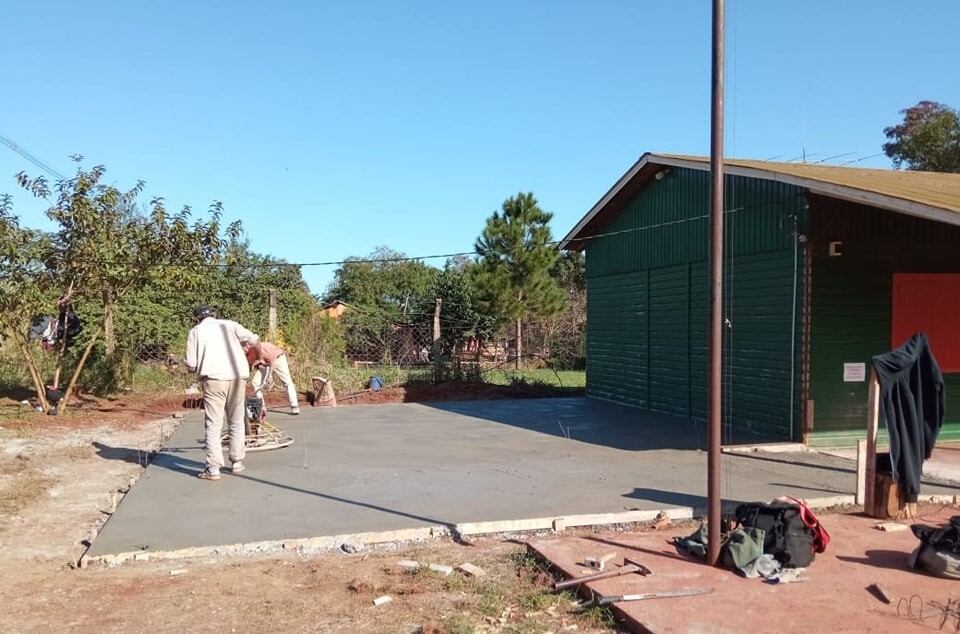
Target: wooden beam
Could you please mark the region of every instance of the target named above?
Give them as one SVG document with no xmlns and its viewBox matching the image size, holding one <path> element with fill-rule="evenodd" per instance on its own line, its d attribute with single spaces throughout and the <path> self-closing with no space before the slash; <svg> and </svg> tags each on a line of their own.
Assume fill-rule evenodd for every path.
<svg viewBox="0 0 960 634">
<path fill-rule="evenodd" d="M 867 440 L 859 440 L 857 443 L 857 452 L 856 456 L 857 464 L 857 471 L 856 494 L 855 503 L 864 507 L 866 498 L 866 486 L 867 476 L 866 472 L 867 458 Z"/>
<path fill-rule="evenodd" d="M 879 421 L 879 387 L 878 378 L 875 370 L 871 368 L 868 396 L 867 413 L 868 417 L 867 424 L 865 478 L 865 497 L 864 512 L 870 516 L 875 516 L 876 508 L 876 465 L 877 451 L 876 446 Z"/>
</svg>

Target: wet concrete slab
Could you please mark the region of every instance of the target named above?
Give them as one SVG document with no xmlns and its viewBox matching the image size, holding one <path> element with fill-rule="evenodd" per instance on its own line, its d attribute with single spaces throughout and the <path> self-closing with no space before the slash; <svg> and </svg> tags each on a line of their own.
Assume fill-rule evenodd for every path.
<svg viewBox="0 0 960 634">
<path fill-rule="evenodd" d="M 945 602 L 958 597 L 956 580 L 936 578 L 908 568 L 906 559 L 919 542 L 910 531 L 882 532 L 873 528 L 877 520 L 850 514 L 820 514 L 820 519 L 833 538 L 825 552 L 819 555 L 801 576 L 808 577 L 808 582 L 772 585 L 759 579 L 747 579 L 727 570 L 709 567 L 678 552 L 670 542 L 674 536 L 691 534 L 691 527 L 639 532 L 600 532 L 591 536 L 532 540 L 528 546 L 570 578 L 591 573 L 579 563 L 586 557 L 617 553 L 609 569 L 615 569 L 626 557 L 646 565 L 653 573 L 645 577 L 634 574 L 589 583 L 573 589 L 585 597 L 672 592 L 689 590 L 709 592 L 703 595 L 613 603 L 613 609 L 631 631 L 666 633 L 804 632 L 890 632 L 937 631 L 939 622 L 931 602 Z M 920 507 L 922 522 L 940 525 L 960 509 L 928 505 Z M 922 600 L 927 618 L 918 622 L 899 616 L 897 603 L 913 598 L 916 614 Z M 882 602 L 866 588 L 879 583 L 892 596 L 892 604 Z M 905 615 L 908 608 L 904 603 L 899 610 Z M 953 631 L 954 618 L 946 630 Z"/>
<path fill-rule="evenodd" d="M 306 409 L 297 417 L 271 412 L 270 420 L 296 439 L 291 448 L 247 454 L 245 473 L 234 476 L 225 471 L 220 482 L 203 482 L 194 476 L 203 468 L 202 425 L 198 416 L 188 417 L 119 506 L 92 545 L 87 557 L 121 553 L 167 551 L 208 546 L 318 537 L 435 526 L 450 527 L 464 523 L 683 507 L 704 507 L 706 482 L 705 429 L 693 422 L 582 398 L 426 403 Z M 807 498 L 852 494 L 855 478 L 853 461 L 811 452 L 792 454 L 762 453 L 724 456 L 723 495 L 730 500 L 767 500 L 783 493 Z M 927 487 L 926 492 L 955 494 L 957 490 Z M 100 455 L 129 455 L 119 448 Z"/>
</svg>

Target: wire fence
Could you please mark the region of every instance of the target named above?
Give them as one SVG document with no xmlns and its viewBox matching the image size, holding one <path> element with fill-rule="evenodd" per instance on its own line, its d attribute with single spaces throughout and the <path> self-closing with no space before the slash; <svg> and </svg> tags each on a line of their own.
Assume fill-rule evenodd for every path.
<svg viewBox="0 0 960 634">
<path fill-rule="evenodd" d="M 565 376 L 563 372 L 582 370 L 585 360 L 583 307 L 575 302 L 563 314 L 544 320 L 528 320 L 521 323 L 522 351 L 518 362 L 515 321 L 495 319 L 503 325 L 478 337 L 475 324 L 437 302 L 432 310 L 341 304 L 324 307 L 298 282 L 289 286 L 246 284 L 237 286 L 242 292 L 211 297 L 166 295 L 154 289 L 148 294 L 131 297 L 111 308 L 111 328 L 103 330 L 105 307 L 97 301 L 76 301 L 71 307 L 82 327 L 65 341 L 54 333 L 47 342 L 31 334 L 31 353 L 46 381 L 54 374 L 59 355 L 64 356 L 65 376 L 78 361 L 91 337 L 97 337 L 77 384 L 81 392 L 94 395 L 129 393 L 184 392 L 196 381 L 183 365 L 186 337 L 192 325 L 192 306 L 203 303 L 213 305 L 220 317 L 236 321 L 286 351 L 293 379 L 300 392 L 310 392 L 315 376 L 331 381 L 338 395 L 366 391 L 375 377 L 384 387 L 414 383 L 469 382 L 511 383 L 536 382 L 565 388 L 582 386 L 583 379 Z M 22 362 L 21 351 L 4 340 L 0 342 L 0 398 L 29 399 L 32 381 Z M 271 392 L 285 389 L 276 379 L 265 386 Z M 59 319 L 53 309 L 47 319 Z"/>
</svg>

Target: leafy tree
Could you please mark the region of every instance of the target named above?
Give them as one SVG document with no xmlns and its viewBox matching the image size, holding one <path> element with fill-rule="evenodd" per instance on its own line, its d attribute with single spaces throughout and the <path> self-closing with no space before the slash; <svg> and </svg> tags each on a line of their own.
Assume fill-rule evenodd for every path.
<svg viewBox="0 0 960 634">
<path fill-rule="evenodd" d="M 148 215 L 137 214 L 137 198 L 143 191 L 142 180 L 127 192 L 103 183 L 105 167 L 97 166 L 89 170 L 78 168 L 75 178 L 58 182 L 52 190 L 44 176 L 32 178 L 22 172 L 16 176 L 20 185 L 38 197 L 52 201 L 46 215 L 59 226 L 52 236 L 53 256 L 49 264 L 49 274 L 62 286 L 64 298 L 71 302 L 83 300 L 92 305 L 99 303 L 102 309 L 98 325 L 85 334 L 85 344 L 58 406 L 60 413 L 66 409 L 80 374 L 101 336 L 106 337 L 108 358 L 114 353 L 115 338 L 113 331 L 115 308 L 128 294 L 152 285 L 170 290 L 197 280 L 202 273 L 201 265 L 216 260 L 223 245 L 220 222 L 220 203 L 212 205 L 209 219 L 191 222 L 191 210 L 187 206 L 174 215 L 168 214 L 161 197 L 150 202 Z M 64 358 L 65 345 L 61 350 L 54 376 L 54 386 L 58 386 Z M 228 235 L 238 235 L 241 227 L 236 223 L 228 227 Z"/>
<path fill-rule="evenodd" d="M 903 166 L 910 170 L 944 172 L 960 172 L 960 112 L 940 103 L 929 101 L 922 101 L 913 106 L 901 111 L 904 116 L 902 123 L 884 129 L 884 134 L 891 141 L 883 145 L 883 149 L 887 156 L 893 159 L 894 166 L 899 169 Z"/>
<path fill-rule="evenodd" d="M 28 327 L 32 316 L 43 311 L 56 296 L 51 283 L 52 279 L 46 272 L 47 264 L 53 253 L 53 246 L 48 235 L 22 227 L 17 216 L 12 214 L 12 198 L 3 195 L 0 199 L 0 336 L 11 338 L 25 362 L 38 400 L 44 408 L 48 407 L 42 373 L 30 350 L 30 343 L 27 336 Z"/>
<path fill-rule="evenodd" d="M 493 212 L 475 246 L 479 260 L 474 280 L 478 288 L 482 290 L 484 303 L 494 312 L 515 321 L 515 341 L 516 367 L 520 367 L 523 352 L 522 341 L 522 320 L 532 317 L 546 317 L 561 311 L 564 301 L 564 294 L 550 273 L 559 256 L 553 244 L 549 223 L 553 215 L 541 209 L 532 193 L 519 193 L 503 202 L 501 212 Z"/>
<path fill-rule="evenodd" d="M 449 263 L 437 276 L 434 283 L 434 295 L 441 300 L 440 326 L 442 348 L 450 353 L 456 353 L 467 339 L 474 336 L 480 343 L 492 337 L 496 326 L 496 319 L 482 309 L 478 291 L 471 283 L 469 268 L 475 265 L 458 261 Z"/>
<path fill-rule="evenodd" d="M 325 301 L 340 300 L 362 307 L 379 310 L 398 321 L 407 321 L 412 317 L 424 318 L 423 314 L 417 314 L 417 306 L 433 305 L 432 288 L 437 269 L 418 261 L 406 260 L 404 254 L 380 245 L 369 256 L 350 258 L 335 271 L 334 279 L 325 293 Z"/>
</svg>

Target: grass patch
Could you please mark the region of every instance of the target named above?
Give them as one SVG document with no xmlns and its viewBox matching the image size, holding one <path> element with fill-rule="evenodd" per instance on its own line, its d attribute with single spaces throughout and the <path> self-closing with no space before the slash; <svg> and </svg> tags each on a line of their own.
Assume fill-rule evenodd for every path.
<svg viewBox="0 0 960 634">
<path fill-rule="evenodd" d="M 505 609 L 507 604 L 506 597 L 503 592 L 501 584 L 491 581 L 484 583 L 478 588 L 479 598 L 477 608 L 483 616 L 498 617 L 502 614 Z"/>
<path fill-rule="evenodd" d="M 16 478 L 0 489 L 0 515 L 14 515 L 45 494 L 54 484 L 55 480 L 36 472 L 20 472 Z"/>
<path fill-rule="evenodd" d="M 444 625 L 444 630 L 445 634 L 473 634 L 477 631 L 475 626 L 467 616 L 460 614 L 458 614 L 447 619 Z"/>
<path fill-rule="evenodd" d="M 484 372 L 482 376 L 485 382 L 497 385 L 511 385 L 520 382 L 566 388 L 584 388 L 586 381 L 586 371 L 564 370 L 555 371 L 547 368 L 514 370 L 503 368 Z"/>
<path fill-rule="evenodd" d="M 612 611 L 609 606 L 603 606 L 595 605 L 588 608 L 581 613 L 581 618 L 593 627 L 600 628 L 615 629 L 616 625 L 616 620 Z"/>
</svg>

